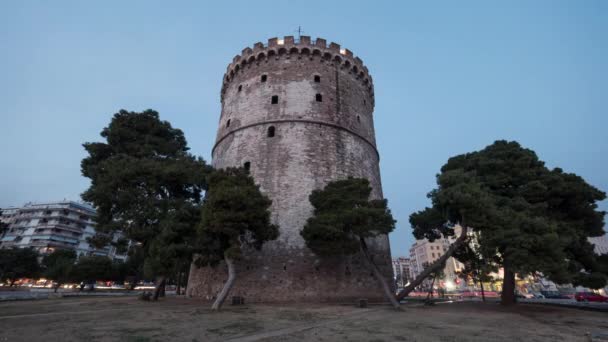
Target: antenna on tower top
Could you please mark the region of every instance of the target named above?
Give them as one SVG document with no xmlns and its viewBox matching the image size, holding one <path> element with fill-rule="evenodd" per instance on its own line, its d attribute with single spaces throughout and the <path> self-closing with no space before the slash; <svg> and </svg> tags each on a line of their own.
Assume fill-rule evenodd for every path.
<svg viewBox="0 0 608 342">
<path fill-rule="evenodd" d="M 305 32 L 303 31 L 302 31 L 301 26 L 298 26 L 297 30 L 294 31 L 297 33 L 298 40 L 300 40 L 302 32 L 303 33 Z"/>
</svg>

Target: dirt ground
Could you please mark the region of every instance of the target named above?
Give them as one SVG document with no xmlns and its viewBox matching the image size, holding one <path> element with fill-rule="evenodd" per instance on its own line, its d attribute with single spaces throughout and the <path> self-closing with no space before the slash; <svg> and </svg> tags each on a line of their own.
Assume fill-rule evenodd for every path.
<svg viewBox="0 0 608 342">
<path fill-rule="evenodd" d="M 504 308 L 497 304 L 470 303 L 447 303 L 430 306 L 407 304 L 399 313 L 386 306 L 372 306 L 366 309 L 343 305 L 262 305 L 226 306 L 221 313 L 211 312 L 207 303 L 185 298 L 168 298 L 157 303 L 140 301 L 133 297 L 116 298 L 71 298 L 0 303 L 0 341 L 133 341 L 315 341 L 569 341 L 578 341 L 603 340 L 602 335 L 608 336 L 608 313 L 592 312 L 573 309 L 535 305 L 519 305 L 513 308 Z"/>
</svg>

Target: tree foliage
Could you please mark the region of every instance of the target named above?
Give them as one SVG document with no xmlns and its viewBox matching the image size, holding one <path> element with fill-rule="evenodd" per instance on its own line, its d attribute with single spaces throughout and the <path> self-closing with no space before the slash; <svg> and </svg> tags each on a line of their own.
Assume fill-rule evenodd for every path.
<svg viewBox="0 0 608 342">
<path fill-rule="evenodd" d="M 50 254 L 43 257 L 41 265 L 43 270 L 43 276 L 48 279 L 52 280 L 57 283 L 56 290 L 62 284 L 70 281 L 73 274 L 73 269 L 77 256 L 75 251 L 71 250 L 67 250 L 57 249 Z"/>
<path fill-rule="evenodd" d="M 410 218 L 416 238 L 426 238 L 430 240 L 453 234 L 453 227 L 457 223 L 471 227 L 478 233 L 479 251 L 484 259 L 492 259 L 505 268 L 505 285 L 509 281 L 513 282 L 512 273 L 525 274 L 540 272 L 555 282 L 595 286 L 606 282 L 606 274 L 600 273 L 598 260 L 587 237 L 603 235 L 604 212 L 597 210 L 597 202 L 606 198 L 605 193 L 588 184 L 580 177 L 557 168 L 549 170 L 533 151 L 523 148 L 516 142 L 498 141 L 482 150 L 449 158 L 437 178 L 438 187 L 428 194 L 433 206 L 422 211 L 412 214 Z M 503 291 L 503 304 L 512 301 L 511 288 Z"/>
<path fill-rule="evenodd" d="M 182 131 L 173 127 L 166 121 L 161 121 L 157 112 L 149 110 L 139 113 L 122 110 L 115 114 L 109 126 L 103 129 L 101 136 L 107 141 L 83 144 L 89 155 L 81 163 L 83 175 L 91 179 L 91 186 L 82 195 L 83 199 L 94 204 L 97 209 L 97 234 L 91 242 L 97 246 L 101 246 L 112 243 L 118 247 L 125 247 L 125 240 L 112 241 L 113 233 L 121 231 L 125 238 L 140 244 L 147 265 L 146 270 L 164 279 L 176 258 L 189 260 L 195 234 L 195 225 L 198 221 L 198 207 L 203 192 L 206 188 L 206 176 L 210 168 L 203 160 L 189 153 L 186 140 Z"/>
<path fill-rule="evenodd" d="M 264 243 L 276 239 L 279 233 L 278 226 L 271 223 L 269 209 L 272 203 L 268 197 L 262 194 L 252 178 L 247 171 L 241 168 L 230 168 L 214 171 L 209 178 L 209 186 L 202 209 L 201 221 L 198 227 L 199 244 L 198 244 L 200 256 L 197 264 L 214 266 L 226 255 L 232 259 L 238 260 L 242 256 L 243 248 L 251 248 L 260 249 Z"/>
<path fill-rule="evenodd" d="M 28 248 L 11 248 L 9 249 L 0 249 L 0 281 L 7 279 L 10 281 L 11 285 L 19 278 L 33 278 L 38 276 L 40 272 L 40 266 L 38 262 L 38 254 L 35 250 Z"/>
<path fill-rule="evenodd" d="M 309 218 L 301 233 L 306 243 L 307 247 L 319 256 L 352 255 L 360 252 L 360 240 L 390 233 L 395 229 L 395 222 L 388 207 L 386 199 L 369 200 L 372 189 L 366 179 L 349 178 L 328 183 L 323 190 L 313 190 L 309 198 L 314 210 L 313 216 Z"/>
<path fill-rule="evenodd" d="M 98 280 L 108 280 L 112 278 L 113 274 L 113 263 L 110 258 L 103 256 L 81 256 L 73 267 L 72 277 L 74 281 L 89 283 L 93 283 Z"/>
<path fill-rule="evenodd" d="M 217 266 L 221 260 L 225 260 L 229 273 L 229 279 L 218 296 L 212 308 L 219 309 L 233 284 L 235 277 L 233 261 L 241 259 L 244 249 L 250 248 L 261 249 L 264 243 L 276 239 L 279 234 L 279 227 L 271 223 L 269 209 L 272 203 L 270 199 L 261 193 L 253 178 L 242 168 L 229 168 L 224 170 L 216 170 L 209 177 L 209 186 L 202 209 L 201 221 L 198 227 L 198 256 L 196 263 L 200 266 Z"/>
<path fill-rule="evenodd" d="M 368 180 L 360 178 L 350 178 L 331 182 L 322 189 L 314 190 L 308 198 L 314 209 L 313 216 L 308 219 L 301 233 L 306 243 L 306 246 L 319 256 L 341 256 L 361 253 L 382 286 L 387 297 L 396 308 L 400 305 L 394 300 L 394 296 L 384 277 L 373 262 L 369 253 L 365 239 L 387 234 L 394 230 L 396 222 L 387 206 L 387 199 L 374 199 L 370 200 L 371 188 Z"/>
</svg>

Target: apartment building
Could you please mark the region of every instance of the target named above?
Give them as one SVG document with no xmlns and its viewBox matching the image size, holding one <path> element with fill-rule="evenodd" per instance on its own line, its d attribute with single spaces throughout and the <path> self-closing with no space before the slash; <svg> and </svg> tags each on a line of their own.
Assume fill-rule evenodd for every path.
<svg viewBox="0 0 608 342">
<path fill-rule="evenodd" d="M 46 203 L 28 203 L 21 207 L 3 208 L 0 220 L 8 224 L 8 230 L 0 240 L 0 248 L 9 248 L 14 247 L 35 249 L 41 254 L 48 254 L 57 249 L 70 249 L 76 251 L 78 256 L 89 255 L 107 256 L 113 259 L 126 260 L 126 255 L 118 254 L 114 247 L 108 246 L 102 249 L 98 249 L 88 244 L 87 239 L 95 235 L 95 227 L 94 218 L 96 213 L 93 207 L 85 203 L 70 201 L 62 201 Z"/>
</svg>

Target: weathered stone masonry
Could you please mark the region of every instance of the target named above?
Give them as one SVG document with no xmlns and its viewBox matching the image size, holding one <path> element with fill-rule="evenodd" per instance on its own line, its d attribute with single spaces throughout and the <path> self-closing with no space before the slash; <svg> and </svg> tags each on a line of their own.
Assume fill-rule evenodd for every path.
<svg viewBox="0 0 608 342">
<path fill-rule="evenodd" d="M 321 188 L 329 181 L 350 176 L 368 178 L 372 186 L 374 199 L 382 197 L 378 155 L 373 124 L 374 97 L 372 79 L 362 61 L 347 50 L 334 43 L 327 45 L 324 39 L 313 40 L 303 35 L 298 42 L 292 37 L 270 39 L 267 45 L 256 43 L 253 49 L 247 48 L 229 65 L 223 81 L 221 95 L 222 109 L 216 141 L 212 154 L 214 167 L 247 166 L 264 193 L 272 199 L 272 220 L 280 226 L 280 235 L 277 241 L 266 244 L 261 252 L 251 250 L 237 265 L 237 281 L 230 295 L 242 295 L 248 302 L 297 301 L 346 301 L 362 297 L 381 300 L 383 291 L 359 257 L 321 259 L 307 249 L 299 233 L 313 210 L 307 198 L 312 190 Z M 188 295 L 211 299 L 219 292 L 227 276 L 224 265 L 215 269 L 191 267 Z M 392 283 L 392 272 L 388 237 L 384 236 L 369 242 L 377 265 Z"/>
</svg>

